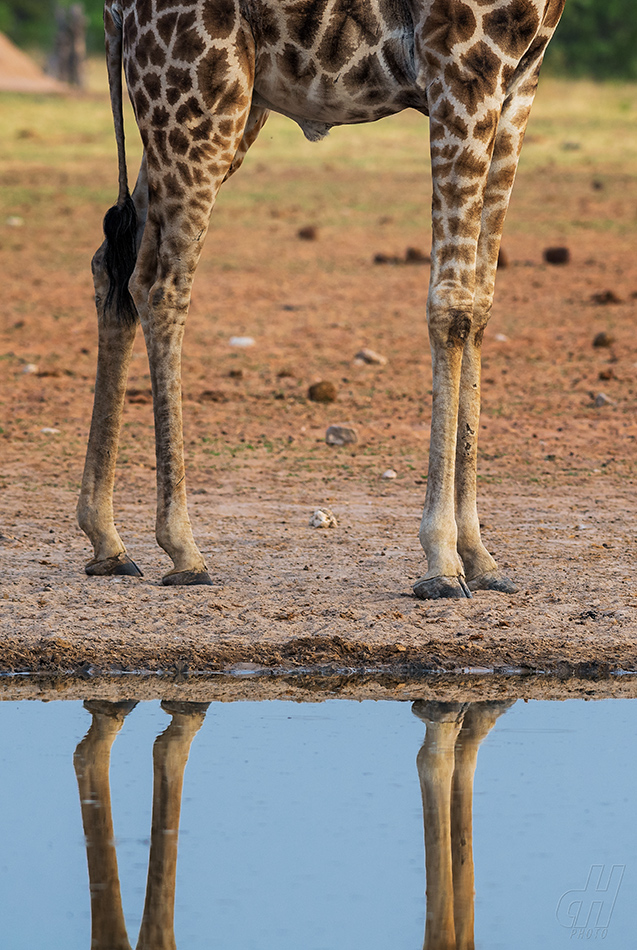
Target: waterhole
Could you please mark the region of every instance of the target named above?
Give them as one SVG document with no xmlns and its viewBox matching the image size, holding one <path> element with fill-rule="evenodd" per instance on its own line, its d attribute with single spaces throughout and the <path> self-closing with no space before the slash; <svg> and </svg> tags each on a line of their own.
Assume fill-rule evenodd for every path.
<svg viewBox="0 0 637 950">
<path fill-rule="evenodd" d="M 635 946 L 637 824 L 635 820 L 636 699 L 594 701 L 416 702 L 330 700 L 318 703 L 266 702 L 0 702 L 0 946 L 5 950 L 124 950 L 128 947 L 189 950 L 404 950 L 475 947 L 501 950 L 600 945 L 623 950 Z"/>
</svg>

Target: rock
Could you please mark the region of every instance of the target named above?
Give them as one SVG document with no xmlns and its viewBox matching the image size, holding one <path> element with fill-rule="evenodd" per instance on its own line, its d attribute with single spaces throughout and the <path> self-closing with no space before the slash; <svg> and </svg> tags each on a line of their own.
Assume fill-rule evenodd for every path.
<svg viewBox="0 0 637 950">
<path fill-rule="evenodd" d="M 40 430 L 43 434 L 51 435 L 60 433 L 60 430 L 56 428 L 46 427 L 45 427 Z"/>
<path fill-rule="evenodd" d="M 395 470 L 391 469 L 387 469 L 382 475 L 381 477 L 385 479 L 393 479 L 397 477 L 397 474 Z"/>
<path fill-rule="evenodd" d="M 509 338 L 504 334 L 502 333 L 499 333 L 495 334 L 494 339 L 499 342 L 508 342 Z"/>
<path fill-rule="evenodd" d="M 22 374 L 33 374 L 38 373 L 38 365 L 31 363 L 26 363 L 22 368 Z"/>
<path fill-rule="evenodd" d="M 387 358 L 368 348 L 363 348 L 358 351 L 354 358 L 357 361 L 368 364 L 377 365 L 386 365 L 387 361 Z"/>
<path fill-rule="evenodd" d="M 244 375 L 243 369 L 233 369 L 228 372 L 228 377 L 234 379 L 243 379 Z"/>
<path fill-rule="evenodd" d="M 205 390 L 199 395 L 198 400 L 200 402 L 208 402 L 223 403 L 228 401 L 228 397 L 227 394 L 220 390 Z"/>
<path fill-rule="evenodd" d="M 594 402 L 596 407 L 601 407 L 613 404 L 613 400 L 603 393 L 599 393 L 595 398 Z"/>
<path fill-rule="evenodd" d="M 232 336 L 229 340 L 229 345 L 233 347 L 245 348 L 253 346 L 255 344 L 255 340 L 253 338 L 246 336 Z"/>
<path fill-rule="evenodd" d="M 591 296 L 591 302 L 600 305 L 619 304 L 623 301 L 611 290 L 607 290 L 602 292 L 596 293 Z"/>
<path fill-rule="evenodd" d="M 18 227 L 22 227 L 24 224 L 24 219 L 19 216 L 10 216 L 6 218 L 6 222 L 7 226 L 15 228 Z"/>
<path fill-rule="evenodd" d="M 418 248 L 414 247 L 407 247 L 405 254 L 405 264 L 427 264 L 431 263 L 431 258 Z"/>
<path fill-rule="evenodd" d="M 570 262 L 570 250 L 566 247 L 549 247 L 544 250 L 543 254 L 543 258 L 546 263 L 557 265 L 563 265 Z"/>
<path fill-rule="evenodd" d="M 310 225 L 311 226 L 306 226 L 298 230 L 297 237 L 302 240 L 310 241 L 314 241 L 318 239 L 318 230 L 316 226 Z"/>
<path fill-rule="evenodd" d="M 313 513 L 310 518 L 308 523 L 310 527 L 317 528 L 332 528 L 337 527 L 338 523 L 334 515 L 330 509 L 326 508 L 318 508 Z"/>
<path fill-rule="evenodd" d="M 602 381 L 607 381 L 616 378 L 614 371 L 611 367 L 600 371 L 598 378 Z"/>
<path fill-rule="evenodd" d="M 342 446 L 356 443 L 358 440 L 357 431 L 352 427 L 340 425 L 330 425 L 326 431 L 325 440 L 328 445 Z"/>
<path fill-rule="evenodd" d="M 389 255 L 382 253 L 375 254 L 373 259 L 373 263 L 379 265 L 389 264 L 394 265 L 402 264 L 403 262 L 401 258 L 397 256 Z"/>
<path fill-rule="evenodd" d="M 601 331 L 594 336 L 592 347 L 605 348 L 611 347 L 614 342 L 614 337 L 606 331 Z"/>
<path fill-rule="evenodd" d="M 508 256 L 502 247 L 501 247 L 499 251 L 497 263 L 497 269 L 504 269 L 509 266 L 509 261 Z"/>
<path fill-rule="evenodd" d="M 337 394 L 337 388 L 332 382 L 326 381 L 320 381 L 311 385 L 308 390 L 308 398 L 313 401 L 324 403 L 335 402 Z"/>
</svg>

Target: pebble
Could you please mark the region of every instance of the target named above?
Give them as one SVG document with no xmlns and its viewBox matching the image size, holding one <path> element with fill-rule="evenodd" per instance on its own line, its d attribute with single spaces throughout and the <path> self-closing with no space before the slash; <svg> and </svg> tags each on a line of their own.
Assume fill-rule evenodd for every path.
<svg viewBox="0 0 637 950">
<path fill-rule="evenodd" d="M 311 226 L 306 226 L 298 230 L 297 237 L 302 240 L 313 241 L 318 240 L 318 230 L 316 226 L 310 225 Z"/>
<path fill-rule="evenodd" d="M 405 264 L 427 264 L 431 263 L 431 258 L 420 249 L 416 247 L 407 247 L 405 254 Z"/>
<path fill-rule="evenodd" d="M 611 346 L 614 342 L 614 337 L 606 331 L 601 331 L 595 335 L 592 343 L 593 347 L 603 348 L 607 348 Z"/>
<path fill-rule="evenodd" d="M 33 374 L 38 372 L 38 365 L 31 363 L 26 363 L 22 368 L 22 374 Z"/>
<path fill-rule="evenodd" d="M 570 250 L 566 247 L 549 247 L 544 250 L 543 254 L 543 258 L 546 263 L 557 265 L 563 265 L 569 263 L 570 259 Z"/>
<path fill-rule="evenodd" d="M 596 293 L 591 296 L 591 302 L 600 305 L 619 304 L 623 301 L 611 290 L 607 290 L 602 292 Z"/>
<path fill-rule="evenodd" d="M 332 382 L 326 381 L 320 381 L 311 385 L 308 390 L 308 398 L 313 401 L 317 402 L 326 403 L 335 402 L 337 394 L 337 388 Z"/>
<path fill-rule="evenodd" d="M 60 430 L 56 428 L 46 427 L 45 427 L 40 430 L 42 434 L 59 434 Z"/>
<path fill-rule="evenodd" d="M 595 398 L 595 406 L 598 407 L 604 407 L 602 406 L 613 404 L 613 400 L 609 398 L 605 393 L 599 393 Z"/>
<path fill-rule="evenodd" d="M 244 348 L 253 346 L 255 344 L 255 340 L 251 337 L 245 336 L 232 336 L 229 340 L 229 346 Z"/>
<path fill-rule="evenodd" d="M 325 440 L 328 445 L 340 446 L 357 443 L 358 439 L 357 432 L 353 427 L 338 425 L 330 425 L 326 431 Z"/>
<path fill-rule="evenodd" d="M 9 216 L 6 220 L 6 224 L 10 227 L 22 227 L 24 224 L 24 218 L 17 216 Z"/>
<path fill-rule="evenodd" d="M 395 470 L 391 469 L 387 469 L 382 475 L 382 478 L 389 479 L 393 479 L 397 477 L 397 474 Z"/>
<path fill-rule="evenodd" d="M 386 365 L 387 361 L 387 358 L 368 348 L 363 348 L 355 354 L 354 360 L 362 363 L 376 365 Z"/>
<path fill-rule="evenodd" d="M 334 515 L 330 509 L 326 508 L 319 508 L 314 511 L 309 520 L 309 526 L 315 528 L 332 528 L 337 527 L 338 523 Z"/>
<path fill-rule="evenodd" d="M 499 342 L 508 342 L 509 338 L 505 334 L 501 333 L 497 333 L 496 335 L 495 333 L 494 339 Z"/>
</svg>

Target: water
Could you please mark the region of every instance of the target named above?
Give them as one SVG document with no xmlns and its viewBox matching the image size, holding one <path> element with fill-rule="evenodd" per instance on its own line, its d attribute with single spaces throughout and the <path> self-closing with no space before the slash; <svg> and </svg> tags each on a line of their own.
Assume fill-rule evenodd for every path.
<svg viewBox="0 0 637 950">
<path fill-rule="evenodd" d="M 414 950 L 423 946 L 426 913 L 422 780 L 428 805 L 427 858 L 430 875 L 427 947 L 440 948 L 455 905 L 458 936 L 471 923 L 473 882 L 450 881 L 448 836 L 435 837 L 440 817 L 471 803 L 471 754 L 479 746 L 474 782 L 472 843 L 475 868 L 475 944 L 477 948 L 565 948 L 581 942 L 626 950 L 637 944 L 633 906 L 636 887 L 635 756 L 637 729 L 635 700 L 519 702 L 509 708 L 473 704 L 460 725 L 458 710 L 438 704 L 417 707 L 419 719 L 409 703 L 331 701 L 314 705 L 279 702 L 211 704 L 192 742 L 184 779 L 174 902 L 174 933 L 178 950 L 300 950 Z M 74 753 L 93 717 L 79 702 L 0 702 L 0 947 L 4 950 L 87 950 L 91 945 L 91 899 Z M 110 786 L 120 888 L 107 868 L 114 855 L 103 820 L 108 814 L 105 752 L 118 722 L 95 706 L 103 738 L 78 758 L 94 877 L 95 946 L 116 950 L 112 929 L 121 892 L 122 922 L 134 947 L 142 919 L 147 882 L 153 790 L 153 744 L 172 719 L 156 702 L 141 703 L 127 715 L 111 749 Z M 183 703 L 162 743 L 160 818 L 155 829 L 153 874 L 159 897 L 150 907 L 140 947 L 164 947 L 150 919 L 166 938 L 173 929 L 170 854 L 176 826 L 167 790 L 173 785 L 172 808 L 179 800 L 179 781 L 188 742 L 204 714 Z M 451 827 L 457 848 L 463 819 Z M 457 787 L 452 799 L 449 782 L 455 764 Z M 465 874 L 472 856 L 465 846 Z"/>
</svg>

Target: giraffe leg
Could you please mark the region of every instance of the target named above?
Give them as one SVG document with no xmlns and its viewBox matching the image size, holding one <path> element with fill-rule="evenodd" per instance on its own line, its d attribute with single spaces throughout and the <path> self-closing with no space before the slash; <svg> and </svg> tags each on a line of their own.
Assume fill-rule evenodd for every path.
<svg viewBox="0 0 637 950">
<path fill-rule="evenodd" d="M 204 719 L 209 703 L 163 702 L 161 707 L 173 716 L 167 728 L 155 741 L 153 749 L 154 779 L 150 853 L 145 903 L 137 950 L 175 950 L 174 911 L 179 826 L 184 773 L 191 744 Z"/>
<path fill-rule="evenodd" d="M 106 241 L 95 254 L 92 264 L 98 320 L 98 360 L 92 419 L 81 488 L 77 509 L 78 524 L 93 543 L 94 557 L 84 566 L 88 575 L 123 575 L 141 576 L 141 572 L 127 554 L 123 543 L 115 527 L 112 500 L 117 454 L 128 372 L 138 321 L 125 320 L 117 310 L 116 300 L 109 301 L 109 281 L 105 261 Z M 147 205 L 146 165 L 143 161 L 132 198 L 136 208 L 138 224 L 138 242 L 143 230 Z"/>
<path fill-rule="evenodd" d="M 195 542 L 187 510 L 181 399 L 181 351 L 193 280 L 216 195 L 242 143 L 250 108 L 254 63 L 254 44 L 249 30 L 237 13 L 236 38 L 231 52 L 210 51 L 211 64 L 201 61 L 190 73 L 189 99 L 175 111 L 175 121 L 167 120 L 165 108 L 146 112 L 139 125 L 147 156 L 150 200 L 147 221 L 135 270 L 129 284 L 142 323 L 149 360 L 153 394 L 157 471 L 156 539 L 173 561 L 173 569 L 162 578 L 165 585 L 212 584 L 205 561 Z"/>
<path fill-rule="evenodd" d="M 455 515 L 455 462 L 461 379 L 464 356 L 472 330 L 477 249 L 480 232 L 482 206 L 494 137 L 475 137 L 468 145 L 464 140 L 458 141 L 457 125 L 449 122 L 448 101 L 442 93 L 442 98 L 431 107 L 430 122 L 433 195 L 432 222 L 432 266 L 427 309 L 428 326 L 432 357 L 433 381 L 432 416 L 427 490 L 419 537 L 427 557 L 427 573 L 412 587 L 416 596 L 423 599 L 472 597 L 465 579 L 465 569 L 458 551 L 458 533 Z M 497 126 L 496 112 L 485 108 L 484 125 Z"/>
<path fill-rule="evenodd" d="M 125 702 L 87 701 L 84 705 L 92 715 L 92 724 L 86 736 L 78 745 L 74 757 L 74 766 L 77 777 L 88 863 L 91 907 L 91 950 L 130 950 L 122 906 L 112 816 L 109 775 L 111 747 L 128 714 L 136 705 L 135 701 Z"/>
<path fill-rule="evenodd" d="M 525 130 L 534 96 L 543 47 L 539 47 L 533 60 L 525 67 L 516 83 L 515 90 L 505 101 L 499 119 L 485 192 L 477 254 L 476 279 L 472 328 L 464 350 L 461 374 L 455 473 L 455 512 L 458 534 L 458 551 L 463 563 L 468 586 L 471 590 L 486 589 L 515 594 L 518 588 L 498 567 L 495 561 L 482 542 L 477 507 L 477 448 L 480 408 L 481 349 L 484 332 L 490 317 L 501 237 Z"/>
</svg>

